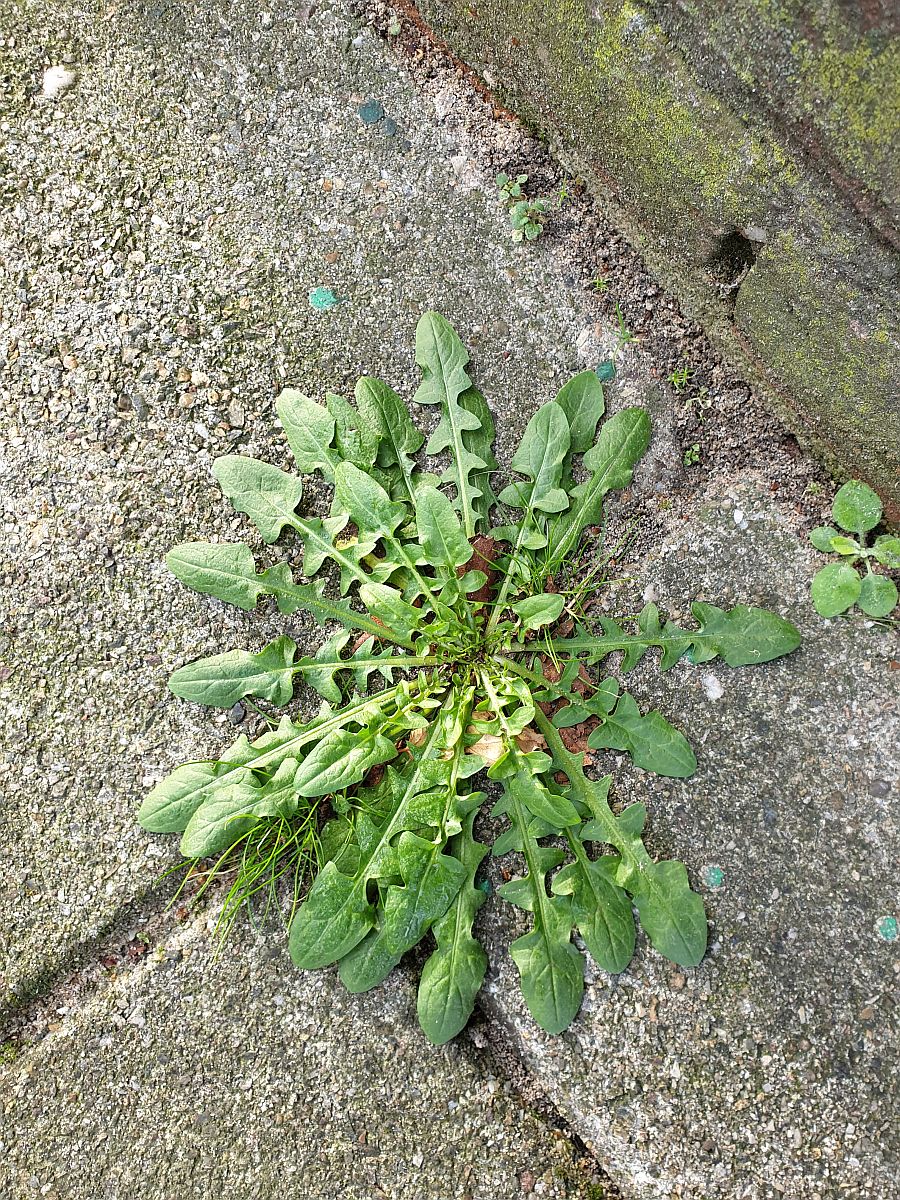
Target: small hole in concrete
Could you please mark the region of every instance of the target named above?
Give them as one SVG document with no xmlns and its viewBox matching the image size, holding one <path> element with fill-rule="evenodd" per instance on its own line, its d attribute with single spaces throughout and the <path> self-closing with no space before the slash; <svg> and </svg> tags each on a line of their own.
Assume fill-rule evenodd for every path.
<svg viewBox="0 0 900 1200">
<path fill-rule="evenodd" d="M 752 240 L 739 229 L 734 228 L 720 237 L 715 248 L 707 260 L 707 267 L 711 278 L 719 288 L 722 295 L 733 307 L 737 289 L 754 263 L 760 248 L 760 242 Z"/>
</svg>

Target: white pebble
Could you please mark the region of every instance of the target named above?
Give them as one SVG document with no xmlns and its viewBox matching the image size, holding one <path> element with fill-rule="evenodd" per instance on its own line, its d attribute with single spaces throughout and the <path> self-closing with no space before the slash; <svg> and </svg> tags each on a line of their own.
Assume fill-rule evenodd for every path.
<svg viewBox="0 0 900 1200">
<path fill-rule="evenodd" d="M 460 192 L 468 192 L 474 190 L 480 182 L 480 174 L 476 161 L 462 153 L 449 158 L 450 164 L 452 168 L 456 185 Z"/>
<path fill-rule="evenodd" d="M 713 673 L 706 673 L 701 678 L 701 682 L 706 695 L 710 701 L 718 701 L 724 694 L 724 689 L 718 678 Z"/>
<path fill-rule="evenodd" d="M 77 77 L 76 73 L 62 66 L 53 66 L 44 71 L 42 82 L 42 96 L 46 99 L 56 99 L 62 96 L 75 84 Z"/>
<path fill-rule="evenodd" d="M 456 96 L 451 88 L 445 87 L 440 90 L 434 97 L 433 101 L 436 115 L 438 120 L 443 122 L 456 102 Z"/>
</svg>

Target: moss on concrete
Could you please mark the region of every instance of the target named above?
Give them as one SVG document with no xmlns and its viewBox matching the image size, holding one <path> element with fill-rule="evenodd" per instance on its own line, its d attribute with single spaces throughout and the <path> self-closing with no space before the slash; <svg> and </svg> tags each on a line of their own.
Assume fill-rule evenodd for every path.
<svg viewBox="0 0 900 1200">
<path fill-rule="evenodd" d="M 776 0 L 745 0 L 727 21 L 744 53 L 733 87 L 709 46 L 725 36 L 724 17 L 701 0 L 682 6 L 685 17 L 673 39 L 670 6 L 604 0 L 590 8 L 580 0 L 559 0 L 549 7 L 536 0 L 482 0 L 475 13 L 460 0 L 425 0 L 423 10 L 441 35 L 537 130 L 550 135 L 562 159 L 587 180 L 617 223 L 638 243 L 648 262 L 716 341 L 770 397 L 777 408 L 847 474 L 863 474 L 896 507 L 900 507 L 896 465 L 900 458 L 900 358 L 893 295 L 895 270 L 880 240 L 855 209 L 825 181 L 820 168 L 837 143 L 827 141 L 832 128 L 851 146 L 839 169 L 850 172 L 889 140 L 898 109 L 887 84 L 895 51 L 878 46 L 876 33 L 855 38 L 836 22 L 805 26 Z M 799 81 L 799 98 L 786 105 L 789 118 L 811 116 L 808 141 L 817 145 L 814 163 L 750 95 L 769 90 L 765 49 L 776 37 L 789 61 L 785 70 Z M 757 241 L 746 247 L 748 261 L 763 245 L 762 256 L 742 285 L 736 314 L 734 282 L 711 269 L 722 248 L 752 227 Z M 710 36 L 695 32 L 706 18 Z"/>
<path fill-rule="evenodd" d="M 890 207 L 898 198 L 894 152 L 900 127 L 900 94 L 896 82 L 900 72 L 900 47 L 889 11 L 873 11 L 872 6 L 849 6 L 826 0 L 799 13 L 797 7 L 772 0 L 740 0 L 724 6 L 717 0 L 695 0 L 676 6 L 649 0 L 673 42 L 691 45 L 693 64 L 706 85 L 725 90 L 732 105 L 743 101 L 737 90 L 729 87 L 723 63 L 745 89 L 754 87 L 754 104 L 766 108 L 779 128 L 789 128 L 828 159 L 835 172 L 852 177 Z"/>
<path fill-rule="evenodd" d="M 824 106 L 832 136 L 838 138 L 845 158 L 860 173 L 865 174 L 872 155 L 887 156 L 895 152 L 900 124 L 900 44 L 895 43 L 877 57 L 869 46 L 857 45 L 846 51 L 833 43 L 818 51 L 807 44 L 800 44 L 795 51 L 804 85 L 804 106 L 810 114 Z"/>
<path fill-rule="evenodd" d="M 796 393 L 817 395 L 821 400 L 818 415 L 823 438 L 830 442 L 837 427 L 845 441 L 843 454 L 850 452 L 865 469 L 877 471 L 879 458 L 887 462 L 896 456 L 896 399 L 895 386 L 897 349 L 888 326 L 891 314 L 871 308 L 862 290 L 841 280 L 823 280 L 815 249 L 802 245 L 791 233 L 784 233 L 765 249 L 737 295 L 735 321 L 774 370 Z"/>
<path fill-rule="evenodd" d="M 538 0 L 523 0 L 516 13 L 518 47 L 503 51 L 513 76 L 521 84 L 520 50 L 530 51 L 555 84 L 548 98 L 537 87 L 527 92 L 513 85 L 505 72 L 498 82 L 532 118 L 566 122 L 584 133 L 585 151 L 592 152 L 586 135 L 602 153 L 601 169 L 611 175 L 626 202 L 640 202 L 646 217 L 659 231 L 670 232 L 701 223 L 710 234 L 723 226 L 752 224 L 776 190 L 784 199 L 799 180 L 799 171 L 789 152 L 768 136 L 755 133 L 708 92 L 696 89 L 686 64 L 668 51 L 663 30 L 632 3 L 608 3 L 589 12 L 579 0 L 560 0 L 549 9 Z M 490 41 L 496 49 L 501 43 L 494 24 Z M 478 21 L 468 27 L 477 37 Z"/>
</svg>

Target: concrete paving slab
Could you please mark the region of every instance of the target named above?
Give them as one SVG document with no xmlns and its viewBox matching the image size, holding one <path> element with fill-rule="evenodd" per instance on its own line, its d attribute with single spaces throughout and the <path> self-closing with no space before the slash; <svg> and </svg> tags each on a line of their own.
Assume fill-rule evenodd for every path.
<svg viewBox="0 0 900 1200">
<path fill-rule="evenodd" d="M 521 928 L 506 912 L 484 925 L 491 961 L 499 966 L 490 988 L 490 1010 L 566 1118 L 599 1153 L 602 1166 L 640 1197 L 770 1198 L 879 1197 L 891 1195 L 897 1178 L 900 1076 L 895 1004 L 900 959 L 896 939 L 899 770 L 896 735 L 900 711 L 896 634 L 865 621 L 827 622 L 813 612 L 807 595 L 816 552 L 798 548 L 789 514 L 774 501 L 762 475 L 712 489 L 672 516 L 668 530 L 636 577 L 637 588 L 652 590 L 666 610 L 687 615 L 686 597 L 772 606 L 799 624 L 806 640 L 790 658 L 756 668 L 680 664 L 663 676 L 647 661 L 629 677 L 629 690 L 685 731 L 697 751 L 698 772 L 688 781 L 654 779 L 608 751 L 596 757 L 596 770 L 615 772 L 618 802 L 648 804 L 651 853 L 680 858 L 704 897 L 711 923 L 710 951 L 699 968 L 685 972 L 665 962 L 643 941 L 629 970 L 616 978 L 590 967 L 587 998 L 579 1020 L 559 1039 L 547 1037 L 533 1024 L 515 990 L 515 972 L 502 949 Z M 620 602 L 629 612 L 627 585 Z"/>
<path fill-rule="evenodd" d="M 286 379 L 313 395 L 351 388 L 360 373 L 381 374 L 411 394 L 414 387 L 413 332 L 419 313 L 435 305 L 457 321 L 516 428 L 558 379 L 578 369 L 579 301 L 553 268 L 552 255 L 524 256 L 511 242 L 502 209 L 467 155 L 458 164 L 458 133 L 422 116 L 420 98 L 373 34 L 339 6 L 286 5 L 268 15 L 252 5 L 210 4 L 193 11 L 127 5 L 105 16 L 36 3 L 3 11 L 3 32 L 17 41 L 11 65 L 21 82 L 5 147 L 22 199 L 0 216 L 4 296 L 0 398 L 8 417 L 2 459 L 5 534 L 3 679 L 0 688 L 9 734 L 4 754 L 4 838 L 12 848 L 11 868 L 0 885 L 0 977 L 11 996 L 29 989 L 150 885 L 175 850 L 138 830 L 133 817 L 146 788 L 181 761 L 208 754 L 236 736 L 228 718 L 171 702 L 164 679 L 187 658 L 228 645 L 261 646 L 284 627 L 186 594 L 162 565 L 165 551 L 184 539 L 247 538 L 247 524 L 222 503 L 209 470 L 215 456 L 240 448 L 288 464 L 272 401 Z M 70 60 L 76 82 L 54 102 L 40 95 L 42 53 Z M 373 95 L 400 127 L 393 135 L 361 121 L 358 109 Z M 318 312 L 307 297 L 317 286 L 330 288 L 341 303 Z M 288 630 L 306 642 L 320 634 L 299 620 Z"/>
<path fill-rule="evenodd" d="M 828 498 L 815 467 L 686 327 L 619 237 L 576 200 L 527 253 L 512 245 L 491 179 L 498 166 L 525 163 L 548 191 L 559 181 L 544 151 L 470 94 L 446 63 L 422 59 L 416 76 L 345 6 L 206 4 L 186 10 L 131 3 L 95 13 L 34 0 L 0 9 L 0 55 L 10 85 L 4 149 L 14 202 L 0 211 L 0 399 L 7 421 L 1 461 L 5 547 L 0 697 L 4 707 L 2 834 L 11 862 L 0 886 L 0 966 L 7 1003 L 51 1005 L 69 965 L 89 960 L 105 928 L 127 928 L 162 906 L 168 885 L 149 893 L 176 848 L 137 829 L 133 816 L 147 787 L 176 764 L 230 742 L 238 727 L 168 696 L 165 677 L 186 659 L 235 645 L 256 649 L 280 631 L 312 643 L 319 631 L 260 612 L 252 618 L 182 590 L 162 567 L 163 552 L 185 538 L 246 538 L 248 527 L 220 504 L 208 467 L 234 447 L 287 463 L 271 402 L 285 379 L 317 396 L 372 371 L 410 394 L 415 381 L 411 332 L 422 309 L 441 308 L 465 337 L 507 450 L 533 409 L 576 369 L 615 356 L 620 372 L 608 404 L 651 403 L 657 438 L 629 493 L 611 508 L 614 531 L 642 517 L 621 602 L 632 612 L 651 588 L 671 614 L 695 598 L 769 604 L 798 622 L 809 640 L 792 659 L 751 673 L 679 666 L 661 682 L 647 669 L 631 678 L 633 691 L 683 727 L 698 747 L 699 774 L 683 784 L 649 779 L 618 765 L 619 795 L 647 800 L 655 850 L 682 858 L 705 891 L 715 930 L 710 958 L 694 973 L 673 972 L 642 946 L 631 970 L 614 981 L 592 974 L 585 1012 L 562 1039 L 544 1039 L 522 1011 L 506 950 L 510 917 L 494 905 L 481 913 L 492 961 L 487 1052 L 528 1072 L 630 1196 L 881 1198 L 892 1168 L 897 1043 L 891 1016 L 898 961 L 882 920 L 896 915 L 896 644 L 884 628 L 816 619 L 807 602 L 814 557 L 804 538 Z M 107 1195 L 180 1195 L 184 1170 L 204 1195 L 227 1185 L 264 1194 L 323 1146 L 311 1185 L 326 1195 L 431 1195 L 449 1177 L 448 1195 L 503 1195 L 577 1184 L 551 1180 L 553 1134 L 499 1083 L 503 1116 L 523 1133 L 495 1151 L 493 1119 L 419 1121 L 419 1111 L 491 1093 L 483 1033 L 442 1056 L 419 1041 L 403 970 L 365 999 L 344 997 L 331 973 L 296 975 L 277 931 L 260 945 L 244 934 L 214 963 L 199 929 L 161 935 L 159 956 L 77 1001 L 59 1022 L 46 1012 L 12 1065 L 11 1194 L 93 1195 L 87 1163 L 99 1155 Z M 337 1108 L 365 1112 L 366 1087 L 388 1094 L 398 1060 L 407 1078 L 370 1131 L 384 1156 L 373 1176 L 328 1110 L 318 1131 L 298 1124 L 294 1110 L 319 1083 Z M 591 282 L 601 269 L 636 315 L 643 344 L 622 346 Z M 694 406 L 662 383 L 683 354 L 709 386 Z M 244 1129 L 232 1079 L 248 1066 L 252 1119 Z M 73 78 L 51 98 L 42 94 L 43 68 L 57 64 Z M 433 1176 L 409 1154 L 418 1138 L 437 1163 Z M 685 439 L 701 443 L 701 466 L 684 467 Z M 340 303 L 316 310 L 308 295 L 328 288 Z M 281 1141 L 264 1122 L 281 1114 L 293 1131 Z M 448 1167 L 441 1148 L 451 1136 L 463 1139 Z M 95 1113 L 119 1105 L 101 1128 Z"/>
<path fill-rule="evenodd" d="M 399 974 L 375 996 L 350 997 L 331 974 L 300 978 L 272 940 L 238 934 L 221 958 L 211 962 L 209 930 L 195 923 L 151 951 L 140 965 L 122 968 L 15 1063 L 0 1067 L 3 1117 L 0 1135 L 0 1194 L 13 1200 L 150 1200 L 230 1194 L 249 1200 L 279 1195 L 317 1200 L 419 1200 L 426 1197 L 512 1200 L 525 1194 L 589 1199 L 604 1194 L 582 1171 L 578 1152 L 564 1135 L 537 1117 L 465 1045 L 441 1050 L 424 1046 L 415 1024 L 415 996 L 409 977 Z"/>
</svg>

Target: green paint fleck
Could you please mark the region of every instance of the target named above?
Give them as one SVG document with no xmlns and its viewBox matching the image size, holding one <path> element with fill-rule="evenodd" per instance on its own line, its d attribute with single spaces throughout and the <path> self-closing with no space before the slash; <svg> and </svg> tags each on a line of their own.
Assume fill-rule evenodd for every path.
<svg viewBox="0 0 900 1200">
<path fill-rule="evenodd" d="M 376 125 L 385 115 L 385 110 L 383 105 L 376 99 L 369 99 L 358 108 L 358 115 L 361 121 L 366 125 Z"/>
<path fill-rule="evenodd" d="M 705 886 L 712 889 L 717 889 L 723 886 L 725 879 L 725 875 L 724 870 L 719 866 L 711 865 L 703 868 L 703 881 Z"/>
<path fill-rule="evenodd" d="M 608 359 L 600 362 L 594 371 L 601 382 L 607 382 L 611 380 L 615 377 L 616 371 L 615 365 L 612 360 Z"/>
<path fill-rule="evenodd" d="M 317 287 L 310 290 L 309 295 L 309 303 L 314 310 L 322 312 L 327 311 L 339 303 L 339 299 L 330 288 L 322 287 Z"/>
<path fill-rule="evenodd" d="M 880 919 L 876 924 L 876 931 L 879 937 L 886 942 L 892 943 L 898 940 L 898 922 L 896 918 L 892 916 L 887 916 Z"/>
</svg>

